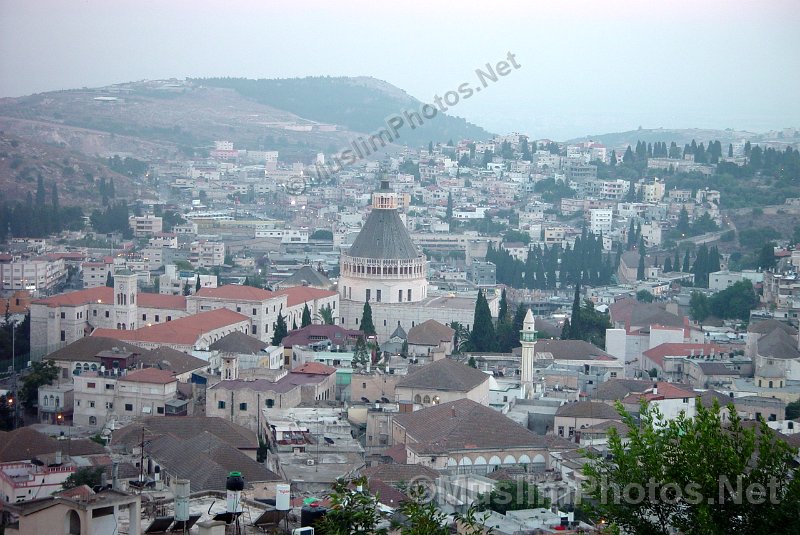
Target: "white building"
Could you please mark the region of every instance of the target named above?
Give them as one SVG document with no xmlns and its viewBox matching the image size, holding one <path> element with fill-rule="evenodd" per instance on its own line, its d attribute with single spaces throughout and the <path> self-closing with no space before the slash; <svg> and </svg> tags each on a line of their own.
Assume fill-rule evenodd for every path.
<svg viewBox="0 0 800 535">
<path fill-rule="evenodd" d="M 590 212 L 590 231 L 594 234 L 599 234 L 601 233 L 606 234 L 610 232 L 612 228 L 613 216 L 613 209 L 592 209 Z"/>
</svg>

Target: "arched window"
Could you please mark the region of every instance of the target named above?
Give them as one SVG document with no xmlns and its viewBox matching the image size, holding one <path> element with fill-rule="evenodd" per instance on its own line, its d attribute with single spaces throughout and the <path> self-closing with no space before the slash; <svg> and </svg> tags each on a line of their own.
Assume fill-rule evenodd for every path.
<svg viewBox="0 0 800 535">
<path fill-rule="evenodd" d="M 44 396 L 44 406 L 49 406 L 48 396 Z"/>
<path fill-rule="evenodd" d="M 88 363 L 83 363 L 83 370 L 84 372 L 88 372 L 90 369 L 90 368 Z"/>
<path fill-rule="evenodd" d="M 414 399 L 414 402 L 418 404 L 422 402 L 422 399 L 420 395 L 418 394 L 417 394 Z"/>
<path fill-rule="evenodd" d="M 97 366 L 96 364 L 92 364 L 90 367 L 90 370 L 94 372 L 95 371 L 97 371 Z"/>
<path fill-rule="evenodd" d="M 423 404 L 429 404 L 430 402 L 430 398 L 427 394 L 423 399 Z"/>
<path fill-rule="evenodd" d="M 77 512 L 73 510 L 69 510 L 65 516 L 64 527 L 64 533 L 67 535 L 80 535 L 81 531 L 81 523 L 80 518 Z"/>
<path fill-rule="evenodd" d="M 58 396 L 55 397 L 54 407 L 59 407 L 60 405 L 60 397 Z"/>
<path fill-rule="evenodd" d="M 89 419 L 89 425 L 91 425 L 93 426 L 97 424 L 97 420 L 95 416 L 90 416 Z"/>
</svg>

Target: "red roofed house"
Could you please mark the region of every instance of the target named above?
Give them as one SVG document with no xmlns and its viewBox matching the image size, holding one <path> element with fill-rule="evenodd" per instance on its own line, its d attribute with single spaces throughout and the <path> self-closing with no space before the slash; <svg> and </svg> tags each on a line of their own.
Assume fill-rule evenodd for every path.
<svg viewBox="0 0 800 535">
<path fill-rule="evenodd" d="M 177 379 L 173 372 L 156 368 L 146 368 L 125 372 L 119 376 L 107 376 L 91 372 L 74 376 L 74 404 L 73 421 L 75 425 L 103 427 L 110 421 L 127 422 L 139 417 L 154 416 L 163 416 L 171 412 L 167 402 L 178 401 Z"/>
<path fill-rule="evenodd" d="M 290 329 L 294 322 L 300 325 L 304 308 L 307 304 L 314 319 L 323 306 L 331 306 L 334 317 L 338 316 L 339 294 L 333 291 L 307 287 L 295 287 L 275 292 L 246 286 L 228 285 L 217 288 L 204 288 L 190 297 L 144 293 L 137 292 L 137 275 L 125 270 L 114 273 L 114 289 L 103 286 L 54 296 L 31 302 L 31 357 L 37 359 L 92 333 L 96 329 L 103 329 L 104 336 L 126 340 L 134 340 L 129 337 L 110 336 L 107 331 L 131 331 L 146 326 L 156 326 L 189 316 L 218 309 L 224 309 L 246 316 L 248 325 L 246 329 L 239 329 L 266 342 L 270 341 L 278 314 L 282 313 Z M 164 329 L 157 332 L 168 332 Z"/>
<path fill-rule="evenodd" d="M 626 410 L 633 413 L 639 413 L 641 399 L 643 399 L 649 404 L 655 405 L 659 410 L 666 420 L 673 420 L 683 411 L 687 417 L 693 418 L 696 413 L 695 399 L 698 394 L 691 389 L 661 381 L 653 382 L 652 386 L 639 393 L 631 393 L 621 400 Z"/>
<path fill-rule="evenodd" d="M 680 382 L 684 380 L 684 361 L 686 357 L 718 355 L 725 352 L 724 348 L 715 344 L 693 343 L 673 343 L 660 344 L 647 350 L 642 353 L 642 369 L 648 371 L 655 369 L 659 378 L 675 382 Z"/>
</svg>

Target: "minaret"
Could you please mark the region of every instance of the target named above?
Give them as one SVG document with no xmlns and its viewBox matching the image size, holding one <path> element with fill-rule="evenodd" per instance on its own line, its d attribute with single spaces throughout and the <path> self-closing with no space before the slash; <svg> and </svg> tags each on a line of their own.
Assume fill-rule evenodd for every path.
<svg viewBox="0 0 800 535">
<path fill-rule="evenodd" d="M 530 397 L 533 390 L 534 374 L 535 350 L 536 337 L 534 316 L 529 308 L 523 321 L 523 328 L 520 332 L 520 340 L 522 348 L 521 355 L 521 381 L 524 391 L 524 398 Z"/>
</svg>

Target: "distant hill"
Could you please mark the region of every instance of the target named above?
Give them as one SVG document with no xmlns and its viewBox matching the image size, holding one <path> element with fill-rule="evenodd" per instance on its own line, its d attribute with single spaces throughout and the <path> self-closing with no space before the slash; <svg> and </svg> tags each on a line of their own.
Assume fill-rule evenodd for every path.
<svg viewBox="0 0 800 535">
<path fill-rule="evenodd" d="M 634 146 L 638 140 L 650 143 L 663 141 L 668 143 L 675 141 L 680 147 L 694 140 L 698 143 L 718 140 L 723 144 L 744 140 L 757 141 L 777 141 L 798 142 L 798 136 L 796 132 L 790 137 L 784 138 L 784 132 L 755 133 L 747 131 L 728 129 L 723 130 L 694 128 L 678 129 L 657 128 L 655 129 L 639 129 L 625 132 L 609 133 L 594 135 L 590 135 L 570 140 L 568 142 L 596 141 L 610 147 L 629 145 Z"/>
<path fill-rule="evenodd" d="M 418 110 L 422 103 L 396 87 L 383 81 L 368 77 L 308 77 L 304 78 L 278 79 L 210 78 L 191 80 L 198 85 L 233 89 L 243 96 L 272 107 L 284 110 L 301 117 L 318 122 L 341 125 L 352 131 L 364 133 L 371 133 L 384 126 L 387 117 L 408 110 Z M 474 139 L 483 140 L 492 137 L 489 132 L 460 118 L 439 113 L 436 117 L 413 130 L 407 127 L 400 131 L 401 135 L 400 143 L 413 146 L 426 145 L 429 141 L 445 143 L 451 139 Z"/>
</svg>

